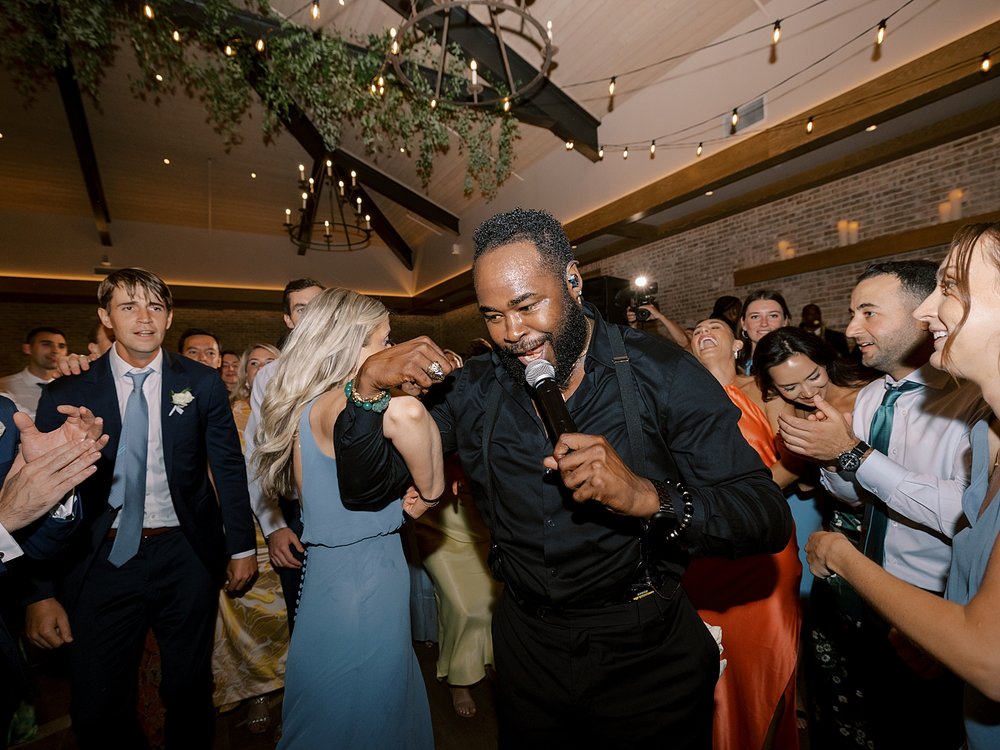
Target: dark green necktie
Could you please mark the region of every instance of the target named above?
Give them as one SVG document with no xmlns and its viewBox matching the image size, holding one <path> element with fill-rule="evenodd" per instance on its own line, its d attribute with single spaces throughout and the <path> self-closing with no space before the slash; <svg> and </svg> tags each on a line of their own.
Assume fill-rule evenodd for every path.
<svg viewBox="0 0 1000 750">
<path fill-rule="evenodd" d="M 881 404 L 875 412 L 870 429 L 869 442 L 873 449 L 884 454 L 888 453 L 894 415 L 894 404 L 903 393 L 923 387 L 923 384 L 910 381 L 903 381 L 894 386 L 886 385 L 886 391 Z M 863 547 L 865 555 L 880 565 L 883 565 L 885 536 L 888 526 L 888 515 L 886 506 L 883 501 L 873 496 L 866 506 L 864 524 L 866 531 Z"/>
</svg>

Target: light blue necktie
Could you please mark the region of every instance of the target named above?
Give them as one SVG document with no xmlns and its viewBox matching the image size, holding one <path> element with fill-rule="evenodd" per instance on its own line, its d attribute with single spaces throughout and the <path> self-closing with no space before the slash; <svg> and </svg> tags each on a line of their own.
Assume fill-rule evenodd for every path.
<svg viewBox="0 0 1000 750">
<path fill-rule="evenodd" d="M 108 560 L 117 567 L 121 567 L 135 555 L 138 549 L 142 533 L 144 514 L 144 501 L 146 486 L 146 466 L 148 442 L 148 406 L 142 388 L 145 380 L 153 370 L 126 373 L 133 382 L 133 390 L 128 397 L 124 416 L 122 433 L 116 457 L 113 485 L 114 489 L 109 497 L 109 504 L 114 508 L 121 508 L 118 530 Z"/>
<path fill-rule="evenodd" d="M 903 381 L 895 386 L 886 385 L 886 392 L 880 405 L 873 416 L 870 431 L 869 440 L 873 449 L 884 454 L 888 453 L 894 415 L 894 404 L 902 394 L 923 387 L 923 384 L 911 381 Z M 881 500 L 873 497 L 866 505 L 864 525 L 866 529 L 863 548 L 865 555 L 882 566 L 884 559 L 884 549 L 885 537 L 888 527 L 888 515 L 886 506 Z"/>
</svg>

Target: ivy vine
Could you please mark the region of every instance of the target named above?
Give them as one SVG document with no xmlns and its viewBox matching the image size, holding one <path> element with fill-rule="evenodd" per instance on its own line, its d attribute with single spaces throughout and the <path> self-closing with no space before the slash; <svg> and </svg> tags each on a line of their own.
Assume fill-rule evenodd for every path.
<svg viewBox="0 0 1000 750">
<path fill-rule="evenodd" d="M 466 158 L 465 194 L 478 190 L 490 200 L 512 172 L 519 122 L 509 114 L 446 104 L 462 95 L 464 65 L 460 49 L 450 49 L 441 105 L 432 108 L 430 84 L 417 72 L 406 71 L 416 90 L 396 84 L 392 66 L 385 64 L 389 35 L 371 35 L 358 46 L 328 30 L 319 34 L 278 17 L 265 0 L 241 7 L 227 0 L 158 0 L 149 4 L 154 16 L 149 19 L 142 3 L 113 0 L 5 0 L 0 19 L 0 62 L 11 75 L 18 91 L 29 104 L 52 80 L 51 71 L 71 65 L 79 88 L 99 106 L 101 81 L 121 47 L 127 46 L 135 56 L 141 73 L 129 82 L 134 96 L 159 102 L 164 95 L 181 91 L 202 101 L 208 120 L 230 147 L 240 142 L 240 129 L 256 97 L 265 109 L 261 135 L 266 142 L 278 137 L 289 117 L 298 111 L 308 115 L 330 153 L 339 147 L 346 124 L 356 128 L 369 155 L 402 148 L 416 155 L 415 167 L 424 188 L 428 187 L 436 157 L 455 145 Z M 408 66 L 435 59 L 431 41 L 408 51 Z M 252 38 L 245 29 L 256 16 L 264 33 Z M 371 85 L 381 75 L 385 80 L 383 95 L 372 94 Z"/>
</svg>

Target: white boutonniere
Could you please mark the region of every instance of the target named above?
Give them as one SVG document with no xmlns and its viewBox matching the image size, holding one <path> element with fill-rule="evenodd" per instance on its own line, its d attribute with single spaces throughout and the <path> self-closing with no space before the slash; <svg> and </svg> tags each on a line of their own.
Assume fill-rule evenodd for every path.
<svg viewBox="0 0 1000 750">
<path fill-rule="evenodd" d="M 175 392 L 171 391 L 171 402 L 173 407 L 167 416 L 173 416 L 174 413 L 183 414 L 185 408 L 191 404 L 194 400 L 194 395 L 190 392 L 190 388 L 186 388 L 179 392 Z"/>
<path fill-rule="evenodd" d="M 5 433 L 6 427 L 1 421 L 0 424 L 0 438 Z"/>
</svg>

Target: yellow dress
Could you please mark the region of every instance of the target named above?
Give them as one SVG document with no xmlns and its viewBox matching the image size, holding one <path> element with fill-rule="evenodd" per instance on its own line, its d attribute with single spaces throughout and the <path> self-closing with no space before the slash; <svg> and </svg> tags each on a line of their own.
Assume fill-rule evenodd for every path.
<svg viewBox="0 0 1000 750">
<path fill-rule="evenodd" d="M 266 694 L 283 687 L 287 650 L 289 639 L 286 610 L 278 577 L 270 563 L 266 543 L 258 526 L 256 532 L 256 555 L 260 574 L 250 591 L 240 598 L 233 598 L 221 591 L 212 660 L 215 684 L 214 703 L 217 707 L 227 707 L 244 699 Z M 250 410 L 247 401 L 238 401 L 232 407 L 241 441 Z"/>
</svg>

